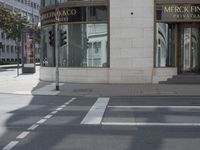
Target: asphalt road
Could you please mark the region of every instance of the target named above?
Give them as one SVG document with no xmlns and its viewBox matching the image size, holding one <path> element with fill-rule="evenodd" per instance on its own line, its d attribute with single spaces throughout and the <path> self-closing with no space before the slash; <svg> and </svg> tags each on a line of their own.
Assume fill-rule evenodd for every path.
<svg viewBox="0 0 200 150">
<path fill-rule="evenodd" d="M 0 94 L 0 149 L 5 150 L 91 150 L 199 150 L 200 144 L 200 97 L 108 97 L 104 98 L 98 97 L 76 97 L 54 96 L 11 95 Z"/>
</svg>

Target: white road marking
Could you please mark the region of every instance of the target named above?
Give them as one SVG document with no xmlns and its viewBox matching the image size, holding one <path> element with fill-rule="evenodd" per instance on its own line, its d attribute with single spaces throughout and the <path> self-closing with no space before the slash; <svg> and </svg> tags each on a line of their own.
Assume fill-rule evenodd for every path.
<svg viewBox="0 0 200 150">
<path fill-rule="evenodd" d="M 60 108 L 60 107 L 55 110 L 58 111 L 59 111 L 63 109 L 64 108 Z"/>
<path fill-rule="evenodd" d="M 200 127 L 200 123 L 156 123 L 140 122 L 133 122 L 135 123 L 127 122 L 104 122 L 100 123 L 103 125 L 114 126 L 166 126 L 170 127 L 171 125 L 171 127 L 176 126 L 193 127 Z"/>
<path fill-rule="evenodd" d="M 48 115 L 43 118 L 48 119 L 54 116 L 50 114 Z"/>
<path fill-rule="evenodd" d="M 139 108 L 150 109 L 165 108 L 166 109 L 200 109 L 200 106 L 108 106 L 108 108 L 115 108 L 128 109 L 132 109 L 130 108 L 135 109 Z"/>
<path fill-rule="evenodd" d="M 76 98 L 72 98 L 72 99 L 68 101 L 69 103 L 73 102 Z"/>
<path fill-rule="evenodd" d="M 64 104 L 67 105 L 74 101 L 76 98 L 73 98 L 71 99 L 67 102 Z"/>
<path fill-rule="evenodd" d="M 29 131 L 25 131 L 23 132 L 18 136 L 15 138 L 20 139 L 26 138 L 25 137 L 29 134 L 31 133 Z"/>
<path fill-rule="evenodd" d="M 42 119 L 37 122 L 38 124 L 42 124 L 48 120 L 46 119 Z"/>
<path fill-rule="evenodd" d="M 27 130 L 31 130 L 32 131 L 36 129 L 38 126 L 39 128 L 39 124 L 42 124 L 50 118 L 60 110 L 61 110 L 65 107 L 67 107 L 65 106 L 76 99 L 77 98 L 72 98 L 72 99 L 68 101 L 70 102 L 64 103 L 66 104 L 60 106 L 60 107 L 56 109 L 56 111 L 51 112 L 51 113 L 44 117 L 45 118 L 40 120 L 36 123 L 38 124 L 34 124 L 27 129 Z M 3 148 L 2 150 L 10 150 L 16 145 L 20 142 L 18 141 L 12 141 L 4 147 Z M 22 139 L 26 137 L 26 136 L 32 132 L 29 131 L 25 131 L 23 132 L 15 138 L 19 139 Z"/>
<path fill-rule="evenodd" d="M 67 105 L 64 105 L 60 106 L 60 108 L 65 108 L 66 106 Z"/>
<path fill-rule="evenodd" d="M 76 98 L 75 97 L 70 100 L 74 101 Z"/>
<path fill-rule="evenodd" d="M 18 141 L 11 141 L 9 144 L 2 148 L 4 149 L 1 150 L 10 150 L 16 145 L 20 142 Z"/>
<path fill-rule="evenodd" d="M 54 111 L 49 114 L 55 114 L 59 111 Z"/>
<path fill-rule="evenodd" d="M 32 126 L 28 128 L 28 130 L 32 130 L 32 131 L 36 129 L 39 125 L 37 124 L 33 124 Z"/>
<path fill-rule="evenodd" d="M 87 114 L 82 121 L 81 124 L 88 124 L 93 125 L 91 124 L 95 125 L 100 124 L 104 113 L 107 105 L 109 101 L 109 98 L 107 97 L 101 97 L 99 98 L 98 98 L 94 105 L 91 108 Z"/>
</svg>

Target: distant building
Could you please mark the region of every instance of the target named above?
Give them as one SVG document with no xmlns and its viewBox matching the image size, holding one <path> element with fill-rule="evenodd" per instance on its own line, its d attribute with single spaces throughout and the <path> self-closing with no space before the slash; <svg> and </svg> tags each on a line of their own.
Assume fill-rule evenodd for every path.
<svg viewBox="0 0 200 150">
<path fill-rule="evenodd" d="M 29 21 L 35 23 L 33 24 L 38 24 L 40 21 L 40 17 L 39 13 L 40 7 L 40 0 L 0 0 L 0 4 L 2 7 L 2 5 L 6 7 L 8 9 L 14 12 L 19 12 L 29 20 Z M 16 44 L 14 40 L 8 38 L 6 34 L 1 29 L 0 32 L 0 42 L 2 45 L 2 47 L 0 49 L 0 64 L 3 63 L 16 63 L 17 61 L 17 49 Z M 39 45 L 36 45 L 35 54 L 36 62 L 39 62 L 40 60 L 40 54 Z M 20 56 L 20 61 L 21 59 L 21 55 Z M 21 52 L 19 53 L 21 54 Z"/>
</svg>

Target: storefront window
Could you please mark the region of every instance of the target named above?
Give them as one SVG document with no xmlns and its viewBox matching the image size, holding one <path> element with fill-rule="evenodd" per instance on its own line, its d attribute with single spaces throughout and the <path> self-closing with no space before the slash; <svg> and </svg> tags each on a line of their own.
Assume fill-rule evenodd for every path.
<svg viewBox="0 0 200 150">
<path fill-rule="evenodd" d="M 55 51 L 54 47 L 51 46 L 49 42 L 49 31 L 54 29 L 54 27 L 52 24 L 51 26 L 45 27 L 42 29 L 42 38 L 41 36 L 42 43 L 41 41 L 42 45 L 41 44 L 42 52 L 42 66 L 54 67 L 55 65 Z"/>
<path fill-rule="evenodd" d="M 175 65 L 175 50 L 173 42 L 174 42 L 174 34 L 173 29 L 174 31 L 174 25 L 172 24 L 161 23 L 157 23 L 156 30 L 157 34 L 156 35 L 156 44 L 157 42 L 156 51 L 156 67 L 174 67 Z"/>
<path fill-rule="evenodd" d="M 70 25 L 60 25 L 60 31 L 66 31 L 67 39 L 66 38 L 67 44 L 59 48 L 59 65 L 62 67 L 106 67 L 108 66 L 107 61 L 107 25 L 105 24 L 74 24 Z"/>
<path fill-rule="evenodd" d="M 59 12 L 60 12 L 58 25 L 56 38 L 59 58 L 58 57 L 59 67 L 109 67 L 108 58 L 108 13 L 106 4 L 98 7 L 98 5 L 90 6 L 67 7 L 63 5 L 63 6 L 59 8 Z M 42 60 L 43 58 L 42 66 L 55 67 L 55 45 L 52 45 L 50 41 L 50 31 L 55 33 L 55 9 L 53 8 L 47 11 L 45 9 L 42 13 L 41 21 L 42 27 Z M 53 1 L 48 1 L 49 3 L 53 3 Z M 66 37 L 63 42 L 63 37 Z M 46 4 L 43 0 L 44 6 Z M 67 1 L 61 1 L 64 2 L 69 2 Z M 98 1 L 104 1 L 100 0 Z"/>
</svg>

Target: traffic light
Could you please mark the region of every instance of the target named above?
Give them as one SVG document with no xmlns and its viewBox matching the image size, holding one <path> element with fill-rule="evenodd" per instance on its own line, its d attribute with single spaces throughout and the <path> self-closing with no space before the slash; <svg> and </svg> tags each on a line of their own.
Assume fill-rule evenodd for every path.
<svg viewBox="0 0 200 150">
<path fill-rule="evenodd" d="M 67 36 L 67 32 L 62 30 L 60 32 L 60 45 L 61 47 L 67 44 L 67 40 L 66 42 Z"/>
<path fill-rule="evenodd" d="M 90 46 L 89 39 L 87 37 L 86 39 L 86 44 L 87 50 Z"/>
<path fill-rule="evenodd" d="M 54 47 L 55 45 L 55 35 L 54 31 L 50 30 L 49 33 L 49 44 Z"/>
</svg>

